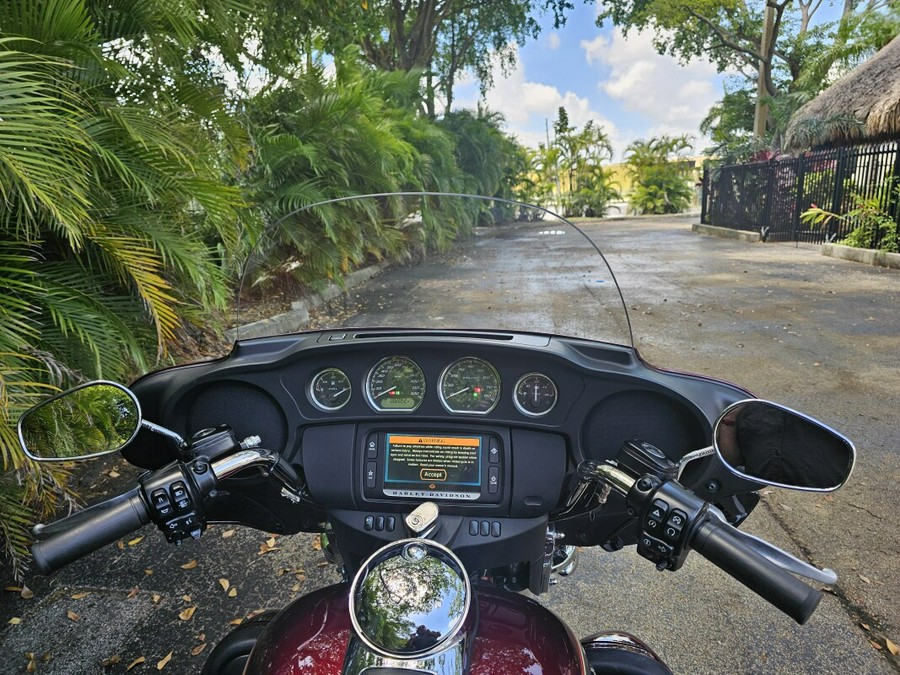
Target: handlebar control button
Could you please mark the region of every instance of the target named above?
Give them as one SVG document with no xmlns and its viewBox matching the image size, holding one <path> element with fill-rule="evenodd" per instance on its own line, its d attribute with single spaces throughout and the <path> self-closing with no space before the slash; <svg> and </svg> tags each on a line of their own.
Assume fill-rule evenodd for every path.
<svg viewBox="0 0 900 675">
<path fill-rule="evenodd" d="M 368 531 L 372 530 L 374 527 L 374 516 L 370 515 L 367 515 L 364 520 L 364 529 Z"/>
<path fill-rule="evenodd" d="M 366 468 L 366 488 L 375 488 L 376 486 L 377 467 L 376 462 L 372 461 L 368 461 Z"/>
<path fill-rule="evenodd" d="M 479 522 L 476 520 L 470 520 L 469 525 L 469 534 L 472 536 L 478 536 L 479 532 Z"/>
<path fill-rule="evenodd" d="M 672 544 L 676 544 L 679 540 L 683 529 L 687 521 L 687 515 L 676 509 L 671 513 L 666 521 L 663 531 L 664 538 Z"/>
<path fill-rule="evenodd" d="M 653 559 L 665 558 L 670 556 L 675 552 L 672 546 L 661 540 L 644 533 L 639 539 L 638 546 L 639 553 L 643 550 L 653 554 Z M 644 557 L 650 557 L 645 555 Z"/>
<path fill-rule="evenodd" d="M 150 495 L 150 501 L 157 516 L 161 518 L 166 518 L 173 514 L 173 508 L 169 500 L 169 497 L 167 493 L 164 489 L 157 489 Z"/>
</svg>

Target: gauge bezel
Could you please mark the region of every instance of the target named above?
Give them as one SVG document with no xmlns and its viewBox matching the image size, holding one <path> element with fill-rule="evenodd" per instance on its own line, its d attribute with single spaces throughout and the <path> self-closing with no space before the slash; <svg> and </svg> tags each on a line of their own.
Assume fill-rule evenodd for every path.
<svg viewBox="0 0 900 675">
<path fill-rule="evenodd" d="M 452 414 L 487 415 L 495 409 L 502 397 L 502 383 L 500 375 L 496 368 L 488 361 L 480 357 L 472 356 L 464 356 L 448 364 L 442 372 L 438 382 L 438 396 L 443 407 Z M 464 361 L 477 361 L 482 365 L 486 366 L 494 378 L 498 392 L 492 405 L 487 409 L 482 411 L 476 410 L 457 410 L 446 400 L 443 389 L 445 378 L 451 369 Z"/>
<path fill-rule="evenodd" d="M 559 390 L 554 380 L 544 373 L 534 371 L 527 373 L 520 377 L 516 382 L 513 392 L 513 401 L 516 408 L 522 414 L 533 418 L 542 417 L 548 414 L 554 409 L 558 402 L 559 398 Z M 552 405 L 547 410 L 540 412 L 534 412 L 527 409 L 519 402 L 518 395 L 518 389 L 525 379 L 536 376 L 543 378 L 553 387 L 554 396 Z"/>
<path fill-rule="evenodd" d="M 424 401 L 427 391 L 427 381 L 423 369 L 415 360 L 409 357 L 401 355 L 391 355 L 381 359 L 370 368 L 366 376 L 365 389 L 365 394 L 367 402 L 371 408 L 377 412 L 400 413 L 411 413 L 418 409 Z M 400 360 L 407 361 L 415 367 L 422 379 L 422 392 L 421 396 L 413 407 L 409 408 L 386 408 L 381 406 L 376 402 L 372 392 L 372 379 L 375 372 L 385 363 L 393 360 Z"/>
<path fill-rule="evenodd" d="M 336 367 L 326 367 L 316 372 L 311 379 L 307 387 L 307 398 L 313 406 L 324 412 L 333 412 L 341 409 L 347 405 L 351 399 L 353 394 L 352 382 L 349 376 L 342 370 Z M 323 375 L 330 372 L 336 372 L 345 378 L 350 391 L 350 394 L 344 402 L 337 406 L 328 406 L 317 399 L 315 392 L 315 384 Z"/>
</svg>

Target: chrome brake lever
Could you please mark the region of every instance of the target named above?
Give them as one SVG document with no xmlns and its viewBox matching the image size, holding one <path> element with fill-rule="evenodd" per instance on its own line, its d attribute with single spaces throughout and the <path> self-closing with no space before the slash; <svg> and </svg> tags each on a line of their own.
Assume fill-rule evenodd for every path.
<svg viewBox="0 0 900 675">
<path fill-rule="evenodd" d="M 832 569 L 820 569 L 800 559 L 767 541 L 738 529 L 730 525 L 721 511 L 711 506 L 708 512 L 731 530 L 732 534 L 757 553 L 784 570 L 817 582 L 830 585 L 837 582 L 838 576 Z"/>
</svg>

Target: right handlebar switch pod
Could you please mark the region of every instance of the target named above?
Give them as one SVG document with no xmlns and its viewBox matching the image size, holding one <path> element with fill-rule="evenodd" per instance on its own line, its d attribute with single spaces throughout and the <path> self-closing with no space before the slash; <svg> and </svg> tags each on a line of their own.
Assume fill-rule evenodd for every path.
<svg viewBox="0 0 900 675">
<path fill-rule="evenodd" d="M 659 485 L 657 481 L 644 481 L 638 480 L 628 495 L 628 502 L 641 516 L 637 550 L 638 554 L 654 563 L 658 569 L 675 571 L 681 567 L 690 549 L 690 531 L 705 514 L 709 507 L 707 503 L 673 481 Z"/>
</svg>

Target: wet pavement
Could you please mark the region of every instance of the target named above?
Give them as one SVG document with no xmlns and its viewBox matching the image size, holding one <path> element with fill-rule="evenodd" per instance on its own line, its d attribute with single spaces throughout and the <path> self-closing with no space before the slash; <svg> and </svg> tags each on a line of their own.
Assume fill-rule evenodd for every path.
<svg viewBox="0 0 900 675">
<path fill-rule="evenodd" d="M 900 433 L 895 422 L 900 403 L 900 272 L 822 257 L 817 247 L 787 244 L 751 244 L 692 235 L 689 218 L 641 219 L 584 223 L 609 257 L 627 299 L 639 351 L 655 365 L 703 373 L 737 382 L 759 395 L 810 413 L 844 432 L 858 445 L 859 463 L 847 487 L 830 497 L 770 490 L 744 527 L 817 564 L 834 568 L 840 576 L 807 626 L 801 627 L 696 555 L 677 573 L 659 573 L 631 549 L 613 554 L 584 550 L 580 569 L 540 599 L 564 617 L 579 636 L 606 629 L 628 630 L 644 638 L 680 673 L 892 673 L 900 670 L 887 655 L 886 637 L 900 644 L 900 528 L 896 527 L 900 504 Z M 216 525 L 199 541 L 172 548 L 149 527 L 64 569 L 49 579 L 34 577 L 25 580 L 35 596 L 27 600 L 8 590 L 0 594 L 0 673 L 26 673 L 32 653 L 35 673 L 119 673 L 138 660 L 130 672 L 185 673 L 198 672 L 206 655 L 234 622 L 262 609 L 279 605 L 337 578 L 310 536 L 278 537 L 240 527 Z M 424 303 L 434 317 L 447 317 L 460 308 L 459 296 L 433 297 L 414 283 L 427 270 L 411 266 L 388 271 L 357 291 L 394 289 L 389 308 L 402 313 L 404 301 Z M 135 470 L 111 459 L 90 472 L 98 496 L 124 490 Z M 577 330 L 591 306 L 582 295 L 574 293 L 553 299 L 553 316 Z M 487 302 L 471 325 L 490 326 L 500 310 Z M 558 265 L 572 275 L 588 273 L 572 269 L 571 250 L 558 246 Z M 523 300 L 539 290 L 514 283 Z M 348 320 L 361 296 L 343 304 Z M 522 251 L 523 266 L 534 252 Z"/>
</svg>

